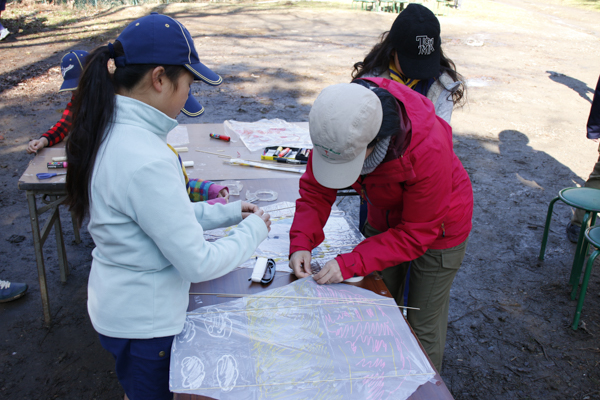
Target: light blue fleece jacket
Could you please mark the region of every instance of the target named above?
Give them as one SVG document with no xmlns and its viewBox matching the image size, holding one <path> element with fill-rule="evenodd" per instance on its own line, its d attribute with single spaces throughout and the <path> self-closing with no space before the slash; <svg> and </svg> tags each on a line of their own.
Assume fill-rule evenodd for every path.
<svg viewBox="0 0 600 400">
<path fill-rule="evenodd" d="M 192 203 L 187 194 L 182 170 L 176 156 L 166 145 L 166 135 L 178 122 L 143 102 L 117 95 L 115 115 L 97 155 L 91 183 L 89 231 L 96 245 L 92 253 L 93 259 L 88 286 L 88 311 L 93 325 L 97 332 L 115 338 L 149 338 L 176 335 L 182 331 L 189 300 L 190 282 L 206 281 L 225 275 L 251 256 L 256 248 L 267 236 L 268 232 L 265 224 L 259 216 L 251 215 L 242 221 L 241 202 L 211 205 L 204 202 Z M 202 230 L 238 224 L 229 236 L 211 243 L 204 240 Z"/>
</svg>

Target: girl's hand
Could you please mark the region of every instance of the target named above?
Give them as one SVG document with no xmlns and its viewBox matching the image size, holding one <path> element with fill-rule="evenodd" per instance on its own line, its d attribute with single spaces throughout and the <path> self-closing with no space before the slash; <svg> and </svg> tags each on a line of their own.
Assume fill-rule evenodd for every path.
<svg viewBox="0 0 600 400">
<path fill-rule="evenodd" d="M 264 213 L 257 205 L 243 201 L 241 202 L 242 214 L 242 218 L 244 219 L 248 217 L 249 215 L 256 214 L 260 211 L 262 213 L 258 216 L 260 216 Z"/>
<path fill-rule="evenodd" d="M 30 141 L 26 150 L 28 154 L 36 153 L 43 148 L 48 146 L 48 142 L 46 138 L 42 137 L 41 139 L 35 140 Z"/>
<path fill-rule="evenodd" d="M 229 192 L 228 188 L 224 187 L 226 188 L 221 189 L 218 194 L 217 197 L 218 198 L 225 198 L 227 201 L 229 198 Z"/>
<path fill-rule="evenodd" d="M 311 252 L 303 250 L 294 252 L 290 257 L 289 267 L 290 266 L 297 278 L 303 278 L 312 275 L 311 265 L 310 267 L 311 259 Z"/>
<path fill-rule="evenodd" d="M 334 258 L 326 263 L 319 273 L 315 274 L 313 278 L 319 284 L 326 284 L 339 283 L 343 281 L 343 277 L 338 263 Z"/>
<path fill-rule="evenodd" d="M 265 213 L 264 214 L 264 210 L 260 209 L 257 205 L 250 203 L 242 201 L 242 218 L 245 219 L 250 215 L 254 214 L 260 217 L 265 223 L 269 232 L 271 227 L 270 215 Z"/>
</svg>

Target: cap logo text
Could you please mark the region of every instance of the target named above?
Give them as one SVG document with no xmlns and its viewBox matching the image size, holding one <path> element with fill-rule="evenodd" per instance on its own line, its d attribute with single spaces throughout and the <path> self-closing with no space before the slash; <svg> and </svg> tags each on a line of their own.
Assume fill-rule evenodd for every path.
<svg viewBox="0 0 600 400">
<path fill-rule="evenodd" d="M 434 52 L 434 39 L 432 38 L 428 38 L 426 35 L 416 36 L 416 41 L 420 42 L 419 43 L 419 51 L 418 55 L 428 55 Z"/>
<path fill-rule="evenodd" d="M 65 68 L 62 68 L 62 69 L 61 73 L 62 71 L 63 78 L 64 78 L 67 72 L 74 68 L 74 65 L 72 64 Z"/>
</svg>

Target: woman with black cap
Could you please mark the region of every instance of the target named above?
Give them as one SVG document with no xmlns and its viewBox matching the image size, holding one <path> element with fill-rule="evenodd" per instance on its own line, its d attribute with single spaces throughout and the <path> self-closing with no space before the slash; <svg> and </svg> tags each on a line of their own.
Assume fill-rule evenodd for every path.
<svg viewBox="0 0 600 400">
<path fill-rule="evenodd" d="M 355 64 L 352 74 L 353 78 L 379 77 L 393 80 L 402 83 L 428 98 L 433 102 L 437 115 L 450 124 L 451 117 L 454 105 L 463 103 L 465 96 L 465 87 L 460 74 L 456 72 L 455 63 L 444 55 L 441 45 L 440 26 L 438 19 L 428 8 L 418 4 L 409 4 L 405 10 L 401 12 L 394 22 L 389 32 L 384 32 L 381 36 L 381 41 L 374 46 L 364 60 Z"/>
</svg>

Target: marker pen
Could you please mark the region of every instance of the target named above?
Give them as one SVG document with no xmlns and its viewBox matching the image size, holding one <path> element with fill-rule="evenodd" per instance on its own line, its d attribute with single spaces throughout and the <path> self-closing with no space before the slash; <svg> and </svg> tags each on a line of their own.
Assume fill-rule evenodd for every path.
<svg viewBox="0 0 600 400">
<path fill-rule="evenodd" d="M 291 150 L 290 148 L 286 148 L 280 152 L 278 156 L 278 157 L 282 158 L 280 157 L 285 157 Z"/>
<path fill-rule="evenodd" d="M 282 163 L 297 164 L 307 164 L 307 161 L 303 160 L 299 160 L 286 158 L 273 158 L 278 162 Z"/>
<path fill-rule="evenodd" d="M 67 162 L 51 162 L 47 163 L 47 169 L 52 169 L 67 168 Z"/>
<path fill-rule="evenodd" d="M 221 140 L 229 142 L 230 141 L 230 137 L 229 136 L 221 135 L 213 133 L 211 133 L 208 135 L 212 138 Z"/>
</svg>

